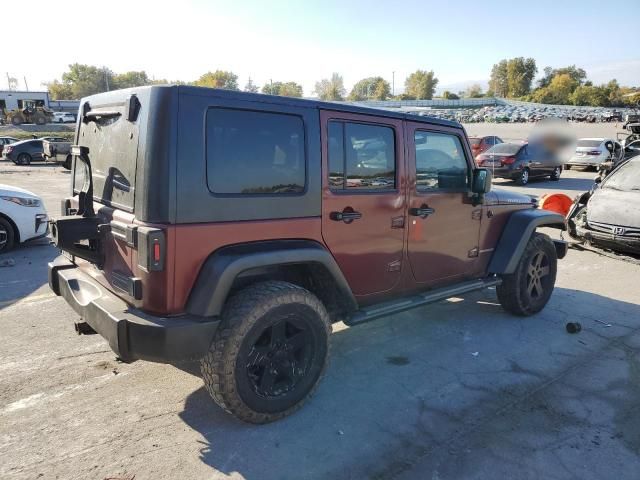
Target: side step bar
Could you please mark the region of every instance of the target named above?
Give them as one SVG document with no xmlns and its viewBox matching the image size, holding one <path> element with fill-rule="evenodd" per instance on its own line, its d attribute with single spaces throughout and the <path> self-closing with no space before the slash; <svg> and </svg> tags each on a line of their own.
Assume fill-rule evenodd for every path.
<svg viewBox="0 0 640 480">
<path fill-rule="evenodd" d="M 377 319 L 381 317 L 397 313 L 458 295 L 498 285 L 502 283 L 502 279 L 497 277 L 490 277 L 490 278 L 468 281 L 450 286 L 432 290 L 426 292 L 415 296 L 406 297 L 391 301 L 360 309 L 352 316 L 343 322 L 347 325 L 351 326 Z"/>
</svg>

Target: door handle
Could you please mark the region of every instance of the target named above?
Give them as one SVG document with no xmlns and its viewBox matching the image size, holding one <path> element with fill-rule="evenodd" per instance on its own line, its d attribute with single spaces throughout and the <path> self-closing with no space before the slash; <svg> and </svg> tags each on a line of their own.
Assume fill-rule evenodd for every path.
<svg viewBox="0 0 640 480">
<path fill-rule="evenodd" d="M 354 220 L 362 218 L 362 214 L 360 212 L 354 211 L 351 209 L 346 209 L 341 212 L 335 211 L 330 213 L 330 219 L 334 221 L 342 221 L 348 224 L 353 222 Z"/>
<path fill-rule="evenodd" d="M 427 205 L 423 204 L 421 207 L 417 208 L 410 208 L 408 213 L 412 216 L 417 216 L 422 218 L 426 218 L 430 215 L 435 213 L 434 209 L 427 206 Z"/>
</svg>

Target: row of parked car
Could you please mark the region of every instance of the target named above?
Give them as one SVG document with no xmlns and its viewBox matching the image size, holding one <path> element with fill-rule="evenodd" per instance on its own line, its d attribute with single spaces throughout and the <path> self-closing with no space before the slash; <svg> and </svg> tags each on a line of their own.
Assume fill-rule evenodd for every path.
<svg viewBox="0 0 640 480">
<path fill-rule="evenodd" d="M 519 105 L 509 105 L 487 106 L 477 109 L 432 109 L 419 112 L 419 115 L 436 117 L 444 119 L 457 121 L 461 123 L 478 123 L 482 122 L 497 123 L 512 123 L 535 122 L 547 119 L 559 119 L 568 121 L 594 123 L 601 122 L 622 122 L 625 116 L 640 113 L 635 109 L 612 109 L 602 108 L 558 106 L 547 106 Z"/>
<path fill-rule="evenodd" d="M 568 170 L 574 167 L 597 170 L 601 164 L 611 161 L 614 165 L 625 159 L 640 153 L 640 140 L 629 142 L 626 146 L 616 140 L 608 138 L 582 138 L 577 140 L 573 154 L 568 158 L 564 158 L 547 150 L 540 144 L 527 142 L 513 143 L 506 143 L 500 138 L 496 136 L 470 137 L 472 151 L 478 166 L 491 168 L 495 178 L 504 178 L 513 180 L 521 185 L 525 185 L 533 178 L 547 177 L 554 181 L 558 181 L 563 170 Z"/>
<path fill-rule="evenodd" d="M 46 137 L 34 138 L 25 140 L 21 140 L 11 137 L 0 137 L 0 155 L 3 160 L 9 160 L 18 165 L 28 165 L 35 161 L 50 161 L 59 163 L 67 169 L 71 169 L 71 160 L 70 149 L 71 143 L 64 138 L 48 136 Z"/>
</svg>

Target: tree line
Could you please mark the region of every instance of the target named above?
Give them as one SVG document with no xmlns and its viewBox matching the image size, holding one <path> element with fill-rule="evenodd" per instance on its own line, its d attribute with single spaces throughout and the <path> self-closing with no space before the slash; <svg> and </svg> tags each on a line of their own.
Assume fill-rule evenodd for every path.
<svg viewBox="0 0 640 480">
<path fill-rule="evenodd" d="M 542 77 L 534 84 L 533 80 L 538 71 L 534 58 L 517 57 L 510 59 L 505 59 L 493 65 L 490 75 L 488 96 L 496 96 L 546 104 L 609 107 L 636 106 L 640 101 L 640 89 L 620 86 L 615 79 L 599 86 L 588 80 L 585 70 L 574 65 L 555 69 L 551 67 L 544 68 Z"/>
<path fill-rule="evenodd" d="M 573 65 L 567 67 L 554 69 L 547 67 L 543 70 L 544 74 L 534 85 L 534 79 L 538 71 L 535 60 L 531 58 L 518 57 L 502 60 L 493 66 L 490 73 L 489 90 L 485 93 L 477 83 L 463 91 L 455 93 L 448 91 L 443 92 L 442 97 L 447 99 L 491 97 L 496 96 L 540 103 L 603 106 L 615 106 L 634 105 L 640 101 L 640 89 L 620 86 L 616 80 L 598 86 L 587 80 L 585 71 Z M 390 99 L 407 100 L 433 99 L 439 81 L 432 69 L 414 71 L 405 80 L 403 93 L 394 96 L 389 82 L 380 76 L 367 77 L 357 81 L 348 93 L 341 75 L 336 73 L 315 83 L 314 94 L 322 100 L 339 101 L 386 100 Z M 110 90 L 154 84 L 185 84 L 185 82 L 152 79 L 143 71 L 116 73 L 107 68 L 75 63 L 62 76 L 61 81 L 55 80 L 47 84 L 52 100 L 76 99 Z M 293 81 L 270 81 L 259 87 L 250 77 L 242 90 L 249 92 L 294 97 L 303 97 L 303 86 Z M 206 72 L 189 85 L 240 91 L 238 76 L 230 71 L 217 70 Z"/>
</svg>

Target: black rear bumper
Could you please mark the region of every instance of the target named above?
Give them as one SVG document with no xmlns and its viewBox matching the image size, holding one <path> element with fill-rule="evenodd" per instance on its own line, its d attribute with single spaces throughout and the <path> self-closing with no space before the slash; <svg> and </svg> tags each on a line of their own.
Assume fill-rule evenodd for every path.
<svg viewBox="0 0 640 480">
<path fill-rule="evenodd" d="M 192 316 L 168 317 L 153 316 L 131 307 L 83 272 L 66 258 L 60 255 L 48 265 L 49 285 L 56 295 L 63 296 L 67 302 L 87 324 L 108 341 L 111 348 L 123 361 L 129 362 L 139 359 L 170 364 L 177 361 L 199 359 L 207 353 L 220 319 Z"/>
</svg>

